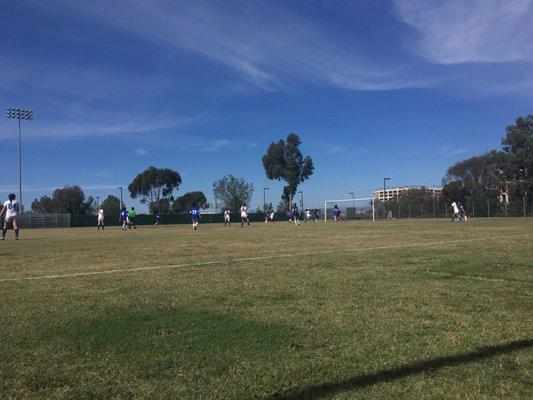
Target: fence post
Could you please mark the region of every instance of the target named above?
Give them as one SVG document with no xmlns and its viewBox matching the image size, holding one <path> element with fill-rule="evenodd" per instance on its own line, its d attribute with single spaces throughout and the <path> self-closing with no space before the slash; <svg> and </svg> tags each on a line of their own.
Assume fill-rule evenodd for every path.
<svg viewBox="0 0 533 400">
<path fill-rule="evenodd" d="M 408 217 L 410 220 L 411 216 L 411 203 L 409 199 L 408 206 Z"/>
<path fill-rule="evenodd" d="M 490 218 L 490 203 L 488 198 L 487 201 L 487 217 Z"/>
<path fill-rule="evenodd" d="M 475 218 L 475 205 L 473 200 L 472 205 L 472 217 Z"/>
<path fill-rule="evenodd" d="M 527 215 L 527 200 L 526 202 L 527 193 L 524 193 L 523 200 L 523 213 L 524 219 Z"/>
</svg>

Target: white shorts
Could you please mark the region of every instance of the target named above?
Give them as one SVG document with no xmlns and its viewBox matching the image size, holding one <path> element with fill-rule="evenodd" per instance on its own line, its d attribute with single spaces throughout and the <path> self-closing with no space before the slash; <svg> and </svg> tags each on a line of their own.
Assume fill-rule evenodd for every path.
<svg viewBox="0 0 533 400">
<path fill-rule="evenodd" d="M 244 212 L 242 213 L 241 214 L 241 218 L 247 218 L 248 216 L 248 214 Z"/>
<path fill-rule="evenodd" d="M 98 222 L 104 222 L 104 217 L 98 217 Z"/>
<path fill-rule="evenodd" d="M 7 222 L 11 222 L 17 219 L 18 219 L 18 215 L 12 215 L 8 216 L 6 215 L 4 219 L 6 223 Z"/>
</svg>

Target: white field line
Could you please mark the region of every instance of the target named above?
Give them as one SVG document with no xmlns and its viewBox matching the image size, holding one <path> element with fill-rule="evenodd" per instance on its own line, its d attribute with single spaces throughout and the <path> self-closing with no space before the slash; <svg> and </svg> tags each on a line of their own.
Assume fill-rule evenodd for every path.
<svg viewBox="0 0 533 400">
<path fill-rule="evenodd" d="M 112 274 L 167 269 L 185 268 L 220 264 L 235 263 L 283 258 L 287 258 L 337 253 L 344 252 L 357 252 L 379 250 L 386 250 L 407 248 L 414 247 L 422 247 L 439 245 L 460 244 L 471 242 L 500 240 L 518 237 L 528 237 L 523 234 L 517 234 L 500 237 L 480 238 L 470 239 L 432 242 L 383 246 L 368 247 L 348 249 L 327 250 L 311 252 L 280 254 L 250 257 L 231 259 L 224 259 L 212 261 L 195 262 L 171 265 L 153 266 L 129 268 L 80 272 L 76 273 L 51 275 L 5 278 L 0 279 L 0 283 L 42 280 L 49 280 L 65 278 L 71 278 L 98 275 Z"/>
<path fill-rule="evenodd" d="M 420 270 L 418 271 L 414 270 L 411 272 L 419 272 L 439 276 L 449 277 L 451 278 L 471 280 L 476 280 L 496 282 L 520 282 L 517 280 L 506 279 L 496 278 L 489 278 L 480 276 L 470 275 L 454 274 L 443 272 L 424 270 Z"/>
</svg>

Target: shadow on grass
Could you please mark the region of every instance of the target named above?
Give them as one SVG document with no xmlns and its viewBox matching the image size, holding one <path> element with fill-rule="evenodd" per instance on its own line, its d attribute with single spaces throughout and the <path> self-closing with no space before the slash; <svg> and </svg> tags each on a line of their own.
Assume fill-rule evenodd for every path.
<svg viewBox="0 0 533 400">
<path fill-rule="evenodd" d="M 437 370 L 446 367 L 451 367 L 478 361 L 487 358 L 523 349 L 529 348 L 533 346 L 533 339 L 527 339 L 515 341 L 501 345 L 483 347 L 475 351 L 463 354 L 452 356 L 440 357 L 396 368 L 389 369 L 370 374 L 366 374 L 353 377 L 344 381 L 326 383 L 312 386 L 296 392 L 280 393 L 271 396 L 269 399 L 288 400 L 315 400 L 323 397 L 380 383 L 387 382 L 413 375 Z"/>
</svg>

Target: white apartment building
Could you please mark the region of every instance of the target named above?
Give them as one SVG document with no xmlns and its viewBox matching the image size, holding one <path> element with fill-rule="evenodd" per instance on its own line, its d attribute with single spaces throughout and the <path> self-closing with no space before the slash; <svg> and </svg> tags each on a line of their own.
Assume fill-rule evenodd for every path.
<svg viewBox="0 0 533 400">
<path fill-rule="evenodd" d="M 401 187 L 387 188 L 385 193 L 383 189 L 375 190 L 373 193 L 374 198 L 382 201 L 384 200 L 388 200 L 406 193 L 408 191 L 414 189 L 422 189 L 424 186 L 403 186 Z M 427 193 L 433 196 L 438 197 L 442 195 L 442 187 L 424 187 Z"/>
</svg>

